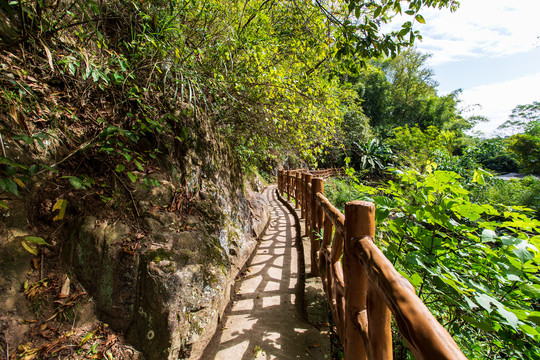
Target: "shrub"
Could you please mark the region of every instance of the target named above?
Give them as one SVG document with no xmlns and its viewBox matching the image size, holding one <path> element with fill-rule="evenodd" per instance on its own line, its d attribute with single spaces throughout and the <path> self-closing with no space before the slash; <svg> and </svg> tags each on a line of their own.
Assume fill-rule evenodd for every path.
<svg viewBox="0 0 540 360">
<path fill-rule="evenodd" d="M 518 163 L 514 158 L 514 157 L 509 154 L 501 154 L 494 157 L 487 158 L 481 163 L 487 168 L 491 170 L 504 173 L 505 172 L 517 172 L 519 168 Z"/>
<path fill-rule="evenodd" d="M 532 176 L 528 176 L 524 178 L 506 181 L 501 179 L 493 179 L 486 189 L 485 200 L 488 200 L 493 203 L 497 203 L 509 206 L 521 206 L 534 209 L 536 218 L 540 219 L 540 179 Z"/>
<path fill-rule="evenodd" d="M 517 154 L 519 163 L 522 170 L 527 173 L 540 174 L 540 137 L 526 133 L 524 134 L 519 134 L 512 136 L 510 148 L 513 152 Z"/>
</svg>

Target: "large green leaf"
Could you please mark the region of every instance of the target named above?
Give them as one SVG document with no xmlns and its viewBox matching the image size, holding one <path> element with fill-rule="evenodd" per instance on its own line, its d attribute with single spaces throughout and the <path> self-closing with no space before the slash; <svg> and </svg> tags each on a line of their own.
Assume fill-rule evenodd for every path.
<svg viewBox="0 0 540 360">
<path fill-rule="evenodd" d="M 502 304 L 498 304 L 497 309 L 500 315 L 501 315 L 508 325 L 517 330 L 518 323 L 518 319 L 516 315 L 512 312 L 507 310 Z"/>
<path fill-rule="evenodd" d="M 528 242 L 524 241 L 523 240 L 520 244 L 516 245 L 516 249 L 513 249 L 513 253 L 517 256 L 522 263 L 525 263 L 530 260 L 534 258 L 534 254 L 533 252 L 528 250 L 528 246 L 529 246 Z"/>
<path fill-rule="evenodd" d="M 490 313 L 491 313 L 492 309 L 492 304 L 497 304 L 498 302 L 497 300 L 490 296 L 486 294 L 478 294 L 475 298 L 475 299 L 479 305 Z"/>
<path fill-rule="evenodd" d="M 37 256 L 39 252 L 39 250 L 37 246 L 26 241 L 22 241 L 21 243 L 24 249 L 28 251 L 30 253 Z"/>
<path fill-rule="evenodd" d="M 519 288 L 524 294 L 534 299 L 540 299 L 540 285 L 538 284 L 524 284 L 519 287 Z"/>
<path fill-rule="evenodd" d="M 490 332 L 494 330 L 489 320 L 484 318 L 485 319 L 477 319 L 470 316 L 465 315 L 464 314 L 463 319 L 477 327 L 481 329 L 482 330 Z"/>
<path fill-rule="evenodd" d="M 50 244 L 49 244 L 42 238 L 40 237 L 28 236 L 24 239 L 28 242 L 34 243 L 40 245 L 45 245 L 50 246 Z"/>
<path fill-rule="evenodd" d="M 482 232 L 482 237 L 481 235 L 482 241 L 483 242 L 493 242 L 495 241 L 497 236 L 494 230 L 484 229 Z"/>
</svg>

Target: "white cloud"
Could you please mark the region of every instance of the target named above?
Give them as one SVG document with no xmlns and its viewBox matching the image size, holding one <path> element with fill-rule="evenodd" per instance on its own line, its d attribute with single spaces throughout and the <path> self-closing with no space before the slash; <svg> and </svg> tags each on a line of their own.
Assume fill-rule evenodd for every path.
<svg viewBox="0 0 540 360">
<path fill-rule="evenodd" d="M 508 81 L 487 85 L 477 86 L 463 91 L 461 98 L 465 105 L 471 105 L 478 104 L 482 107 L 465 116 L 476 115 L 481 115 L 485 116 L 490 120 L 489 123 L 482 123 L 477 125 L 474 130 L 480 131 L 487 134 L 491 133 L 500 125 L 507 120 L 513 108 L 519 105 L 532 103 L 534 101 L 540 101 L 540 72 L 529 76 L 518 78 Z"/>
<path fill-rule="evenodd" d="M 452 14 L 449 10 L 426 9 L 422 13 L 426 20 L 426 25 L 416 24 L 415 27 L 423 34 L 423 41 L 418 44 L 418 49 L 435 54 L 430 61 L 431 67 L 447 62 L 487 56 L 503 56 L 527 51 L 539 45 L 540 23 L 538 19 L 540 12 L 540 0 L 515 0 L 511 2 L 507 0 L 463 0 L 458 10 Z"/>
</svg>

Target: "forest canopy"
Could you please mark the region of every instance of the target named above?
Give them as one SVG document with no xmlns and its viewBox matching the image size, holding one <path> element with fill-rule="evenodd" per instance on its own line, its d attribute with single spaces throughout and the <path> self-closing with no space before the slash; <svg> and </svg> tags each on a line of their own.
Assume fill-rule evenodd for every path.
<svg viewBox="0 0 540 360">
<path fill-rule="evenodd" d="M 123 112 L 104 114 L 115 118 L 114 126 L 147 133 L 172 132 L 181 141 L 188 131 L 170 111 L 186 104 L 194 109 L 187 114 L 196 118 L 198 110 L 207 113 L 244 160 L 256 161 L 285 152 L 311 161 L 337 136 L 335 131 L 358 95 L 341 79 L 362 66 L 371 57 L 396 55 L 401 49 L 412 45 L 421 35 L 415 26 L 426 22 L 420 13 L 424 7 L 457 8 L 458 2 L 449 0 L 428 0 L 359 2 L 354 0 L 331 2 L 259 0 L 251 1 L 194 0 L 114 1 L 0 1 L 2 19 L 0 23 L 0 45 L 5 52 L 22 47 L 41 53 L 41 68 L 58 83 L 79 90 L 84 87 L 105 98 L 115 97 L 116 111 L 121 107 Z M 40 96 L 17 96 L 21 93 L 34 94 L 19 81 L 7 82 L 3 96 L 5 113 L 18 109 L 27 120 L 38 115 L 27 105 Z M 399 30 L 383 33 L 380 28 L 397 14 L 404 14 L 409 18 Z M 104 118 L 100 126 L 78 140 L 82 144 L 113 121 Z M 435 98 L 421 106 L 437 111 L 446 100 Z M 6 135 L 17 135 L 6 127 Z M 120 124 L 117 117 L 125 118 Z"/>
</svg>

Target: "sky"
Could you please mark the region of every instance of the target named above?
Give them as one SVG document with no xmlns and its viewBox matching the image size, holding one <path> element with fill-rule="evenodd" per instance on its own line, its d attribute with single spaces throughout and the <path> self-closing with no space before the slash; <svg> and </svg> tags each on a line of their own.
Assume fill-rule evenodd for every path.
<svg viewBox="0 0 540 360">
<path fill-rule="evenodd" d="M 426 24 L 417 23 L 413 26 L 423 34 L 423 40 L 417 43 L 417 48 L 422 52 L 433 54 L 427 65 L 435 71 L 435 78 L 439 82 L 438 93 L 443 95 L 457 89 L 462 89 L 461 99 L 464 108 L 469 109 L 462 114 L 466 117 L 474 115 L 482 115 L 488 118 L 490 122 L 477 125 L 474 130 L 482 132 L 487 136 L 497 135 L 496 128 L 506 120 L 515 106 L 540 101 L 540 0 L 460 0 L 461 5 L 457 11 L 426 9 L 420 12 L 426 20 Z"/>
</svg>

